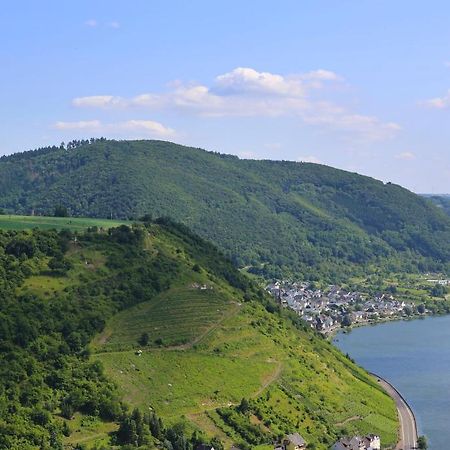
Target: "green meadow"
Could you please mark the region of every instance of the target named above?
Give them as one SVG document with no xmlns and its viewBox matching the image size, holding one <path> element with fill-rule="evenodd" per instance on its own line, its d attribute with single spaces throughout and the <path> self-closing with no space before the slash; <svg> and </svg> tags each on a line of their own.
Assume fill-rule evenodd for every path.
<svg viewBox="0 0 450 450">
<path fill-rule="evenodd" d="M 131 349 L 94 354 L 93 358 L 102 361 L 108 375 L 119 387 L 124 400 L 131 405 L 154 410 L 169 424 L 182 420 L 192 429 L 198 427 L 211 436 L 220 436 L 228 446 L 244 441 L 243 423 L 248 427 L 256 427 L 269 442 L 272 436 L 298 431 L 319 449 L 326 449 L 341 433 L 376 433 L 381 435 L 385 446 L 394 445 L 397 437 L 397 418 L 394 403 L 367 375 L 327 342 L 308 331 L 300 331 L 281 318 L 269 313 L 258 304 L 245 304 L 233 310 L 206 334 L 199 329 L 196 339 L 184 326 L 182 317 L 171 325 L 178 330 L 177 339 L 193 339 L 194 345 L 180 348 L 163 348 L 145 347 L 141 355 L 137 352 L 134 337 L 137 333 L 132 321 L 133 316 L 139 324 L 148 323 L 142 329 L 151 330 L 153 309 L 147 304 L 133 312 L 128 311 L 115 316 L 107 327 L 110 331 L 109 342 L 104 343 L 105 350 L 122 336 Z M 249 417 L 235 414 L 234 423 L 227 417 L 229 411 L 233 413 L 243 396 L 250 401 L 252 413 Z M 166 303 L 165 313 L 169 318 L 177 308 L 175 303 Z M 101 342 L 95 340 L 97 351 L 101 352 Z M 267 448 L 261 444 L 254 448 Z M 192 312 L 185 320 L 191 320 Z M 210 309 L 217 307 L 213 302 Z"/>
<path fill-rule="evenodd" d="M 74 231 L 81 231 L 91 227 L 95 227 L 106 229 L 129 223 L 131 222 L 103 219 L 80 218 L 70 217 L 31 216 L 12 215 L 0 215 L 0 229 L 9 230 L 21 230 L 34 228 L 45 229 L 68 229 Z"/>
</svg>

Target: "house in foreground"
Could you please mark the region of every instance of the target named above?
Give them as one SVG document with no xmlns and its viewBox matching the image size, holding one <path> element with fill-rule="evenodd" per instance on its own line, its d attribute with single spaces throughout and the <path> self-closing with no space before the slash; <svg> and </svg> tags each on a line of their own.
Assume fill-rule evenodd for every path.
<svg viewBox="0 0 450 450">
<path fill-rule="evenodd" d="M 331 448 L 331 450 L 380 450 L 381 446 L 380 437 L 376 435 L 371 434 L 363 437 L 358 436 L 350 437 L 346 437 L 342 438 L 334 444 Z"/>
<path fill-rule="evenodd" d="M 212 446 L 207 444 L 200 444 L 196 446 L 195 450 L 214 450 L 216 449 Z"/>
<path fill-rule="evenodd" d="M 307 443 L 299 433 L 295 433 L 288 435 L 279 443 L 275 445 L 274 450 L 305 450 L 307 447 Z"/>
</svg>

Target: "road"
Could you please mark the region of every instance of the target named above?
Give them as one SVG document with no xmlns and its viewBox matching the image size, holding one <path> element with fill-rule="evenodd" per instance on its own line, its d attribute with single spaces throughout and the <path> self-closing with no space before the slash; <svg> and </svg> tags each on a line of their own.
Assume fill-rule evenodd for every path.
<svg viewBox="0 0 450 450">
<path fill-rule="evenodd" d="M 400 433 L 399 435 L 400 439 L 395 449 L 398 450 L 408 450 L 417 448 L 417 428 L 414 415 L 409 405 L 398 391 L 388 382 L 375 374 L 371 374 L 377 379 L 377 381 L 383 388 L 394 400 L 397 408 L 400 424 Z"/>
</svg>

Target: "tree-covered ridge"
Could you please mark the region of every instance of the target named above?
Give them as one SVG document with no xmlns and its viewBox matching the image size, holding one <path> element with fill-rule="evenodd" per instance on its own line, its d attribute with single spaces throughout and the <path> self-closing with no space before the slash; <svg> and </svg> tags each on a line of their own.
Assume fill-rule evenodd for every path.
<svg viewBox="0 0 450 450">
<path fill-rule="evenodd" d="M 445 214 L 426 200 L 394 184 L 386 184 L 370 178 L 320 165 L 279 161 L 253 161 L 160 141 L 119 141 L 94 140 L 73 143 L 65 147 L 52 147 L 0 158 L 0 207 L 6 212 L 52 214 L 56 205 L 63 205 L 74 216 L 129 218 L 149 213 L 154 217 L 168 216 L 185 224 L 202 236 L 214 242 L 241 266 L 251 266 L 250 270 L 273 276 L 293 272 L 300 278 L 315 278 L 319 272 L 331 281 L 362 270 L 362 265 L 386 266 L 391 270 L 423 271 L 447 270 L 450 259 L 450 221 Z"/>
</svg>

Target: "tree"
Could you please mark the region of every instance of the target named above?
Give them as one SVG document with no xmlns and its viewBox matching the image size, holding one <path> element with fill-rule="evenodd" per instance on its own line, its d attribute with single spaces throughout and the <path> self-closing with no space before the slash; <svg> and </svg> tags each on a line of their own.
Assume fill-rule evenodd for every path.
<svg viewBox="0 0 450 450">
<path fill-rule="evenodd" d="M 249 402 L 246 398 L 242 398 L 242 399 L 238 407 L 238 409 L 240 412 L 245 414 L 250 410 L 250 406 Z"/>
<path fill-rule="evenodd" d="M 347 314 L 343 317 L 342 322 L 342 326 L 347 327 L 351 326 L 352 322 L 351 316 L 348 314 Z"/>
<path fill-rule="evenodd" d="M 428 447 L 428 445 L 426 437 L 422 435 L 422 436 L 419 437 L 417 442 L 418 446 L 418 449 L 422 450 L 426 450 Z"/>
<path fill-rule="evenodd" d="M 433 286 L 431 290 L 431 295 L 434 297 L 443 297 L 446 293 L 446 289 L 443 285 L 437 284 Z"/>
<path fill-rule="evenodd" d="M 423 304 L 419 304 L 421 305 L 418 305 L 417 309 L 420 314 L 424 314 L 426 311 L 425 305 Z"/>
<path fill-rule="evenodd" d="M 147 346 L 149 342 L 149 337 L 148 333 L 144 332 L 145 333 L 142 333 L 139 339 L 139 344 L 143 346 Z"/>
<path fill-rule="evenodd" d="M 54 217 L 68 217 L 68 213 L 67 208 L 61 205 L 59 205 L 55 207 L 54 212 Z"/>
<path fill-rule="evenodd" d="M 406 307 L 405 305 L 404 311 L 407 316 L 411 316 L 413 313 L 413 308 L 411 306 L 407 305 Z"/>
</svg>

